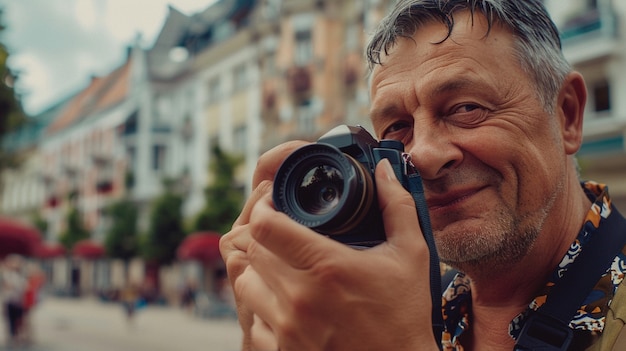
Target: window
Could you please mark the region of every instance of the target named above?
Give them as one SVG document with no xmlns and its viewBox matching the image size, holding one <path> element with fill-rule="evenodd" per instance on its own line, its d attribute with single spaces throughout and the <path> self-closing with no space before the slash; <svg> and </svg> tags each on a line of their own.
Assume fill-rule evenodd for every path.
<svg viewBox="0 0 626 351">
<path fill-rule="evenodd" d="M 132 169 L 135 167 L 136 159 L 136 147 L 134 146 L 128 146 L 126 150 L 128 164 L 127 168 Z"/>
<path fill-rule="evenodd" d="M 594 111 L 596 112 L 611 111 L 610 91 L 610 87 L 608 81 L 603 81 L 598 83 L 593 86 L 592 91 L 594 102 Z"/>
<path fill-rule="evenodd" d="M 278 71 L 276 67 L 276 56 L 275 52 L 271 52 L 266 55 L 264 60 L 263 63 L 264 73 L 270 76 L 274 76 L 277 72 Z"/>
<path fill-rule="evenodd" d="M 161 95 L 156 98 L 157 104 L 157 113 L 156 124 L 161 125 L 165 123 L 171 117 L 172 111 L 172 105 L 170 101 L 166 95 Z"/>
<path fill-rule="evenodd" d="M 245 64 L 241 64 L 236 66 L 233 70 L 233 87 L 235 92 L 239 91 L 244 90 L 247 85 L 247 72 Z"/>
<path fill-rule="evenodd" d="M 263 9 L 263 13 L 265 17 L 266 18 L 272 20 L 277 19 L 280 14 L 280 0 L 267 0 Z"/>
<path fill-rule="evenodd" d="M 291 18 L 294 32 L 294 64 L 301 66 L 309 64 L 313 59 L 312 29 L 315 25 L 315 13 L 299 13 Z"/>
<path fill-rule="evenodd" d="M 247 130 L 246 126 L 240 126 L 236 128 L 235 127 L 233 134 L 234 147 L 233 151 L 237 153 L 244 154 L 245 154 L 246 149 L 247 145 Z"/>
<path fill-rule="evenodd" d="M 166 150 L 166 146 L 158 144 L 154 144 L 156 145 L 153 145 L 152 164 L 152 169 L 156 171 L 160 171 L 164 169 L 165 164 Z"/>
<path fill-rule="evenodd" d="M 298 104 L 297 108 L 298 128 L 299 132 L 305 135 L 312 135 L 315 131 L 315 115 L 312 106 L 311 100 L 303 100 Z"/>
<path fill-rule="evenodd" d="M 219 77 L 214 77 L 209 80 L 208 85 L 208 90 L 207 103 L 213 103 L 219 100 L 220 98 L 220 81 Z"/>
<path fill-rule="evenodd" d="M 562 40 L 565 41 L 574 37 L 587 34 L 602 29 L 602 27 L 606 27 L 607 23 L 602 23 L 610 19 L 603 16 L 598 5 L 598 1 L 594 0 L 583 0 L 581 1 L 574 1 L 568 6 L 567 11 L 560 22 L 556 23 L 560 28 Z"/>
<path fill-rule="evenodd" d="M 222 21 L 218 23 L 217 23 L 215 27 L 213 35 L 214 38 L 214 42 L 219 42 L 228 39 L 234 33 L 236 29 L 234 24 L 230 21 Z"/>
<path fill-rule="evenodd" d="M 120 132 L 124 135 L 133 135 L 137 133 L 138 129 L 139 110 L 136 110 L 128 116 L 125 121 L 120 127 Z"/>
<path fill-rule="evenodd" d="M 352 51 L 359 49 L 360 39 L 360 29 L 357 23 L 351 23 L 347 25 L 346 33 L 346 37 L 344 41 L 346 45 L 346 49 Z"/>
<path fill-rule="evenodd" d="M 302 29 L 295 32 L 295 45 L 294 62 L 300 66 L 308 64 L 313 58 L 312 38 L 311 29 Z"/>
</svg>

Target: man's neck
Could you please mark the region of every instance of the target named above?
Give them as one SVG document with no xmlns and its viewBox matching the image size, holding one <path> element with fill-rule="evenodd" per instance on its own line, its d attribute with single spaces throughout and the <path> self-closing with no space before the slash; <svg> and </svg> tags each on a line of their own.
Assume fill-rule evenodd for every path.
<svg viewBox="0 0 626 351">
<path fill-rule="evenodd" d="M 552 212 L 547 218 L 536 241 L 527 254 L 513 262 L 498 265 L 481 263 L 469 266 L 463 271 L 471 278 L 472 300 L 475 305 L 493 305 L 494 307 L 520 304 L 524 302 L 529 303 L 539 290 L 544 286 L 551 275 L 561 261 L 580 232 L 582 225 L 591 206 L 591 202 L 586 196 L 578 183 L 569 185 L 576 190 L 570 189 L 568 193 L 573 194 L 554 204 Z"/>
<path fill-rule="evenodd" d="M 472 311 L 472 322 L 469 333 L 462 336 L 461 342 L 465 350 L 495 351 L 508 350 L 512 350 L 514 346 L 515 342 L 510 336 L 508 332 L 508 327 L 511 320 L 518 314 L 518 310 L 525 308 L 521 306 L 504 306 L 500 307 L 484 306 L 473 306 Z"/>
<path fill-rule="evenodd" d="M 514 343 L 508 332 L 508 327 L 512 319 L 525 310 L 538 293 L 546 284 L 552 273 L 561 261 L 578 234 L 585 217 L 591 206 L 590 202 L 582 191 L 573 191 L 574 198 L 566 199 L 566 203 L 557 204 L 558 208 L 569 210 L 548 217 L 544 228 L 529 253 L 520 260 L 507 266 L 501 266 L 495 273 L 492 267 L 477 266 L 464 271 L 471 280 L 472 302 L 472 319 L 470 332 L 466 337 L 467 350 L 493 350 L 511 349 Z M 511 347 L 501 347 L 511 342 Z"/>
</svg>

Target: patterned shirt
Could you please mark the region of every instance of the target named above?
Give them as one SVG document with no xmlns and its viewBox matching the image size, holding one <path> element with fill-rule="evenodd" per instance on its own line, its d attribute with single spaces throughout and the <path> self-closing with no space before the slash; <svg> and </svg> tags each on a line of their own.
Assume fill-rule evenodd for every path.
<svg viewBox="0 0 626 351">
<path fill-rule="evenodd" d="M 617 288 L 624 278 L 626 271 L 626 257 L 625 250 L 623 250 L 616 256 L 611 266 L 601 278 L 585 300 L 575 316 L 570 323 L 570 328 L 574 329 L 574 340 L 571 345 L 577 349 L 583 350 L 597 340 L 604 327 L 606 313 Z M 544 287 L 533 300 L 525 311 L 512 320 L 509 326 L 509 334 L 516 340 L 530 310 L 536 310 L 545 302 L 551 288 L 568 269 L 605 218 L 611 213 L 611 203 L 607 186 L 593 182 L 589 181 L 580 184 L 593 204 L 578 235 Z M 442 338 L 443 349 L 447 351 L 464 351 L 463 347 L 459 341 L 462 334 L 470 328 L 471 300 L 470 279 L 462 273 L 458 273 L 444 292 L 442 298 L 442 310 L 445 328 Z"/>
</svg>

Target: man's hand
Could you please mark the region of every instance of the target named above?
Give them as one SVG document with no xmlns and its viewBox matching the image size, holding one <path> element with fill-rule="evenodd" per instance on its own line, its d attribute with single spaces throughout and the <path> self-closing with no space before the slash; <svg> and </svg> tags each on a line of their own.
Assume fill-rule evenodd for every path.
<svg viewBox="0 0 626 351">
<path fill-rule="evenodd" d="M 249 262 L 247 252 L 251 239 L 249 227 L 250 215 L 254 206 L 261 198 L 272 193 L 274 175 L 283 160 L 297 148 L 307 143 L 300 141 L 293 141 L 279 145 L 260 157 L 253 178 L 253 191 L 239 216 L 233 225 L 232 230 L 220 239 L 220 251 L 225 262 L 231 284 L 233 284 L 248 266 Z M 235 291 L 239 322 L 244 333 L 242 350 L 251 350 L 251 330 L 253 323 L 253 314 L 243 303 Z"/>
<path fill-rule="evenodd" d="M 370 249 L 357 250 L 325 237 L 299 224 L 273 208 L 270 191 L 257 195 L 249 214 L 249 224 L 236 228 L 242 238 L 237 244 L 245 254 L 247 267 L 238 266 L 234 286 L 235 293 L 246 312 L 255 314 L 254 329 L 250 334 L 256 346 L 267 349 L 279 346 L 281 351 L 302 350 L 416 350 L 437 349 L 431 327 L 431 304 L 428 271 L 429 267 L 428 250 L 419 228 L 415 207 L 411 196 L 398 182 L 387 160 L 377 166 L 376 175 L 380 207 L 385 223 L 387 242 Z"/>
</svg>

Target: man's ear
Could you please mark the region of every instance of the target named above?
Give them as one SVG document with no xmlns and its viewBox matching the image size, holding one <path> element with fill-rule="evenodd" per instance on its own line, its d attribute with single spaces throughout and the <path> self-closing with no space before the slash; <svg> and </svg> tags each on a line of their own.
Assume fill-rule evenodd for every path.
<svg viewBox="0 0 626 351">
<path fill-rule="evenodd" d="M 566 77 L 561 88 L 558 99 L 556 112 L 560 122 L 564 146 L 564 151 L 568 154 L 575 154 L 582 144 L 583 128 L 583 120 L 585 107 L 587 96 L 587 92 L 584 80 L 581 74 L 577 72 L 571 72 Z"/>
</svg>

